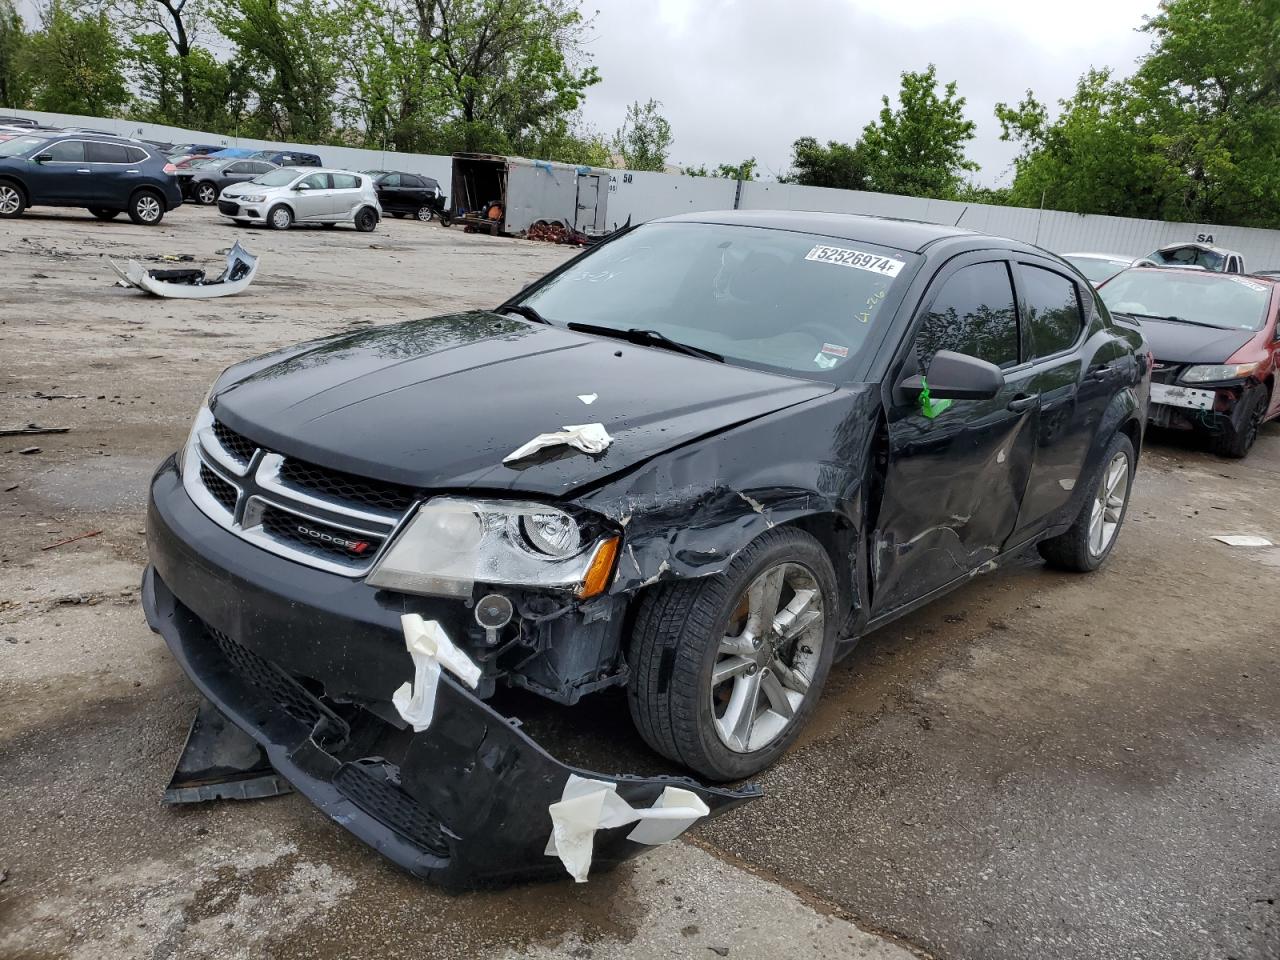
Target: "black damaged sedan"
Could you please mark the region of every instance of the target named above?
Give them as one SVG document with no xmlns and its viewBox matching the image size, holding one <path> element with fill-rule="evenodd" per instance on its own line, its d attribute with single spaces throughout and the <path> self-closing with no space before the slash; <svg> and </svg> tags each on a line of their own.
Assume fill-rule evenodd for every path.
<svg viewBox="0 0 1280 960">
<path fill-rule="evenodd" d="M 487 702 L 501 685 L 521 687 L 561 703 L 625 685 L 634 723 L 653 749 L 708 781 L 736 781 L 762 770 L 787 748 L 811 714 L 831 665 L 864 635 L 1034 545 L 1052 566 L 1091 572 L 1109 556 L 1124 518 L 1146 420 L 1151 361 L 1138 326 L 1110 314 L 1085 279 L 1061 259 L 1027 244 L 921 223 L 811 213 L 740 212 L 678 216 L 617 233 L 496 308 L 330 337 L 231 366 L 211 388 L 184 449 L 161 465 L 152 482 L 144 597 L 148 619 L 216 710 L 196 722 L 183 764 L 204 773 L 172 799 L 265 795 L 287 780 L 333 818 L 409 870 L 458 888 L 560 874 L 549 811 L 586 777 L 638 810 L 672 803 L 674 785 L 716 815 L 759 791 L 710 787 L 689 779 L 586 772 L 560 764 Z M 440 673 L 430 725 L 415 730 L 395 691 L 416 676 L 400 618 L 414 614 L 435 622 L 472 667 Z M 594 864 L 604 867 L 641 851 L 654 836 L 605 823 L 594 835 Z M 270 766 L 207 761 L 260 749 Z M 563 442 L 585 432 L 596 444 Z"/>
</svg>

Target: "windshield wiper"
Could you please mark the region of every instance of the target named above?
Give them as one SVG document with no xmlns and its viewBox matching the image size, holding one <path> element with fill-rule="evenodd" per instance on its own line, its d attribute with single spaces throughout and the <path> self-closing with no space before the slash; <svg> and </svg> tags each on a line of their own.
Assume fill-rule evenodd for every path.
<svg viewBox="0 0 1280 960">
<path fill-rule="evenodd" d="M 573 322 L 566 325 L 572 331 L 622 339 L 635 344 L 660 347 L 684 354 L 718 362 L 724 362 L 723 355 L 678 341 L 674 340 L 657 330 L 636 328 L 622 329 L 607 326 Z"/>
<path fill-rule="evenodd" d="M 1152 319 L 1160 321 L 1182 323 L 1217 329 L 1229 330 L 1235 328 L 1201 322 L 1174 315 L 1163 316 L 1129 311 L 1116 311 L 1134 317 Z"/>
<path fill-rule="evenodd" d="M 513 313 L 535 322 L 550 325 L 550 321 L 545 318 L 533 307 L 526 304 L 509 304 L 498 307 L 494 312 L 503 313 Z"/>
</svg>

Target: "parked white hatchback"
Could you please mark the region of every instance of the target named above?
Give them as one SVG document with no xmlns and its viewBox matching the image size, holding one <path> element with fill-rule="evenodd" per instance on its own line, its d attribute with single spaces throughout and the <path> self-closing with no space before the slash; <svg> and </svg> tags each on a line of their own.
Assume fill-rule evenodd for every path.
<svg viewBox="0 0 1280 960">
<path fill-rule="evenodd" d="M 372 177 L 347 170 L 281 167 L 245 183 L 229 186 L 222 191 L 218 201 L 219 213 L 240 225 L 263 224 L 273 229 L 284 230 L 296 224 L 316 223 L 331 226 L 341 223 L 351 223 L 361 232 L 373 231 L 382 215 Z"/>
</svg>

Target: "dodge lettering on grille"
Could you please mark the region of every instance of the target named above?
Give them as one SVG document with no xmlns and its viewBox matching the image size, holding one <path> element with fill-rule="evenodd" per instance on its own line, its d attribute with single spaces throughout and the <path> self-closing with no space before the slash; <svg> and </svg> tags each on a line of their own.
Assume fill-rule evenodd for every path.
<svg viewBox="0 0 1280 960">
<path fill-rule="evenodd" d="M 341 547 L 356 555 L 363 555 L 370 547 L 369 542 L 364 540 L 351 540 L 303 525 L 299 523 L 296 527 L 297 533 L 306 537 Z"/>
</svg>

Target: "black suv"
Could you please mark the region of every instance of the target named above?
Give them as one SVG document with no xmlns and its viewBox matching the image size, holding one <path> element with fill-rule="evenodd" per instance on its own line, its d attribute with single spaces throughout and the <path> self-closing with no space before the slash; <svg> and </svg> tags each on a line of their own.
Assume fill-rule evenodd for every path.
<svg viewBox="0 0 1280 960">
<path fill-rule="evenodd" d="M 203 205 L 214 205 L 223 189 L 233 184 L 245 183 L 278 168 L 268 161 L 237 158 L 218 158 L 188 169 L 180 170 L 176 175 L 184 196 Z"/>
<path fill-rule="evenodd" d="M 445 208 L 445 198 L 436 179 L 422 175 L 395 171 L 363 171 L 374 178 L 374 183 L 379 202 L 384 212 L 396 217 L 411 215 L 424 222 L 430 221 Z"/>
<path fill-rule="evenodd" d="M 125 211 L 136 224 L 151 226 L 160 223 L 165 213 L 182 204 L 182 195 L 164 157 L 138 142 L 94 134 L 41 132 L 19 135 L 0 142 L 0 217 L 19 217 L 28 206 L 77 206 L 87 208 L 96 218 L 110 220 Z"/>
<path fill-rule="evenodd" d="M 195 684 L 233 723 L 218 728 L 262 745 L 276 771 L 341 824 L 413 872 L 459 886 L 555 873 L 552 809 L 590 787 L 648 808 L 672 781 L 576 771 L 555 760 L 499 711 L 515 686 L 566 705 L 620 685 L 640 734 L 658 753 L 717 782 L 750 776 L 780 756 L 810 717 L 831 665 L 867 633 L 1032 549 L 1059 569 L 1094 571 L 1117 543 L 1142 442 L 1152 372 L 1139 326 L 1111 315 L 1086 279 L 1063 260 L 1027 244 L 938 225 L 814 213 L 736 211 L 683 215 L 621 231 L 495 308 L 343 334 L 230 366 L 213 386 L 183 450 L 159 466 L 150 490 L 144 610 Z M 623 829 L 596 832 L 594 856 L 605 865 L 642 849 Z M 751 797 L 681 781 L 713 813 Z"/>
</svg>

